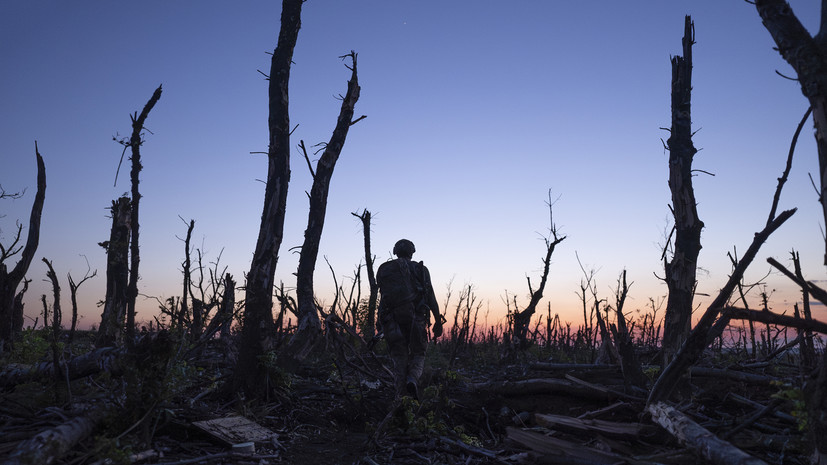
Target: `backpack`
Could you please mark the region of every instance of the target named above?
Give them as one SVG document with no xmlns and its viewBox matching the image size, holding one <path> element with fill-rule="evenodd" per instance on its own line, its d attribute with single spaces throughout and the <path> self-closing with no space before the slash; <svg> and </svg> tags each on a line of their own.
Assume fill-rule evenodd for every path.
<svg viewBox="0 0 827 465">
<path fill-rule="evenodd" d="M 400 306 L 410 302 L 418 301 L 423 294 L 423 287 L 420 277 L 416 276 L 416 263 L 400 258 L 382 264 L 377 271 L 376 280 L 378 286 L 381 294 L 381 306 L 387 308 L 392 308 Z M 420 263 L 419 269 L 422 270 L 422 264 Z"/>
</svg>

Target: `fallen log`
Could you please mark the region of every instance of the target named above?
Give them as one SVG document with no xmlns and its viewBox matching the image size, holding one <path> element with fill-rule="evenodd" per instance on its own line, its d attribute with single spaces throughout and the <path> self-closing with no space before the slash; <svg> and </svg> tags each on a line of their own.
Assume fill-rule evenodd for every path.
<svg viewBox="0 0 827 465">
<path fill-rule="evenodd" d="M 617 391 L 607 387 L 584 381 L 569 374 L 564 377 L 570 381 L 580 386 L 580 388 L 596 393 L 605 394 L 606 398 L 613 399 L 618 398 L 630 401 L 643 401 L 643 398 Z"/>
<path fill-rule="evenodd" d="M 768 465 L 764 461 L 750 455 L 726 441 L 720 439 L 679 411 L 662 402 L 653 402 L 646 407 L 646 411 L 652 415 L 652 421 L 665 429 L 683 445 L 694 450 L 708 460 L 719 465 Z"/>
<path fill-rule="evenodd" d="M 509 439 L 541 455 L 536 463 L 547 463 L 547 459 L 555 458 L 563 460 L 554 463 L 605 465 L 624 463 L 639 465 L 651 463 L 637 460 L 617 454 L 606 452 L 561 439 L 548 436 L 539 433 L 512 427 L 507 427 L 507 435 Z"/>
<path fill-rule="evenodd" d="M 735 393 L 730 392 L 726 397 L 740 404 L 752 407 L 758 409 L 765 409 L 765 405 L 747 398 Z M 775 417 L 792 424 L 797 424 L 798 420 L 793 416 L 787 413 L 775 410 L 770 413 Z"/>
<path fill-rule="evenodd" d="M 104 371 L 108 371 L 113 374 L 117 374 L 123 370 L 118 361 L 126 351 L 122 348 L 110 347 L 104 347 L 73 358 L 67 362 L 60 363 L 59 370 L 69 380 L 77 379 Z M 32 365 L 10 365 L 0 372 L 0 388 L 10 388 L 20 384 L 54 376 L 55 369 L 53 360 Z"/>
<path fill-rule="evenodd" d="M 620 367 L 616 365 L 596 364 L 563 363 L 545 362 L 534 362 L 529 365 L 529 368 L 540 371 L 564 371 L 568 372 L 573 371 L 588 371 L 605 372 L 617 374 L 622 374 Z"/>
<path fill-rule="evenodd" d="M 73 448 L 77 443 L 91 434 L 103 420 L 108 410 L 108 404 L 102 404 L 77 417 L 53 428 L 42 432 L 32 438 L 20 443 L 3 464 L 8 465 L 39 464 L 47 465 L 55 462 Z"/>
<path fill-rule="evenodd" d="M 581 381 L 577 383 L 567 379 L 545 378 L 510 381 L 497 381 L 477 383 L 472 383 L 468 386 L 472 391 L 481 392 L 487 392 L 497 395 L 508 396 L 520 396 L 544 394 L 564 394 L 581 398 L 600 400 L 610 400 L 618 397 L 627 398 L 624 394 Z"/>
<path fill-rule="evenodd" d="M 635 423 L 626 423 L 592 419 L 580 419 L 568 416 L 548 414 L 534 414 L 534 422 L 538 425 L 551 429 L 577 434 L 581 434 L 585 433 L 591 435 L 597 433 L 610 438 L 623 439 L 628 440 L 654 436 L 658 433 L 657 427 Z"/>
<path fill-rule="evenodd" d="M 822 322 L 814 319 L 803 319 L 793 316 L 777 314 L 769 311 L 760 311 L 728 306 L 723 308 L 723 313 L 731 319 L 750 320 L 757 322 L 785 326 L 807 331 L 818 332 L 823 334 L 827 334 L 827 323 Z"/>
<path fill-rule="evenodd" d="M 777 377 L 765 375 L 756 374 L 728 369 L 723 369 L 704 367 L 699 367 L 695 366 L 690 368 L 690 375 L 693 377 L 703 377 L 724 378 L 737 381 L 754 384 L 761 384 L 768 385 L 779 380 Z"/>
</svg>

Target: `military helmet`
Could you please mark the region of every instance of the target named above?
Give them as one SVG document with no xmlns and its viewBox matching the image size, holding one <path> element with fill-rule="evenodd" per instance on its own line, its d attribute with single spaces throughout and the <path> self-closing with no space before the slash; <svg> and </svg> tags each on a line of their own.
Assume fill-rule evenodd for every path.
<svg viewBox="0 0 827 465">
<path fill-rule="evenodd" d="M 399 256 L 403 256 L 412 257 L 416 250 L 414 244 L 409 240 L 405 239 L 401 239 L 395 243 L 393 250 L 393 254 Z"/>
</svg>

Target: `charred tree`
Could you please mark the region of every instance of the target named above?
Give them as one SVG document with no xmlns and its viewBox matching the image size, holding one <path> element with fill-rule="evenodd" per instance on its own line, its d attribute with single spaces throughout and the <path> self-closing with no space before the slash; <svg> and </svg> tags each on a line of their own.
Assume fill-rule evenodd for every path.
<svg viewBox="0 0 827 465">
<path fill-rule="evenodd" d="M 787 1 L 783 0 L 758 0 L 754 3 L 765 27 L 773 38 L 782 57 L 790 64 L 797 74 L 802 93 L 808 100 L 812 110 L 819 164 L 820 194 L 818 200 L 822 206 L 824 220 L 827 222 L 827 4 L 822 3 L 819 32 L 815 36 L 811 35 L 796 17 Z M 827 252 L 823 260 L 827 266 Z"/>
<path fill-rule="evenodd" d="M 542 298 L 545 285 L 547 281 L 550 265 L 551 258 L 556 246 L 566 238 L 566 236 L 558 236 L 556 226 L 553 221 L 552 199 L 550 191 L 548 204 L 550 225 L 549 230 L 549 236 L 545 237 L 546 252 L 543 262 L 543 271 L 540 282 L 537 289 L 533 289 L 530 279 L 527 276 L 527 281 L 530 295 L 530 299 L 529 303 L 523 311 L 516 311 L 513 317 L 513 342 L 521 349 L 527 348 L 528 344 L 527 336 L 529 325 L 531 318 L 536 311 L 537 306 Z"/>
<path fill-rule="evenodd" d="M 28 285 L 32 281 L 24 279 L 22 289 L 15 295 L 13 304 L 12 315 L 12 321 L 13 333 L 12 340 L 16 339 L 22 331 L 24 320 L 24 308 L 23 297 L 28 289 Z"/>
<path fill-rule="evenodd" d="M 378 295 L 378 291 L 373 264 L 373 256 L 371 252 L 370 226 L 371 218 L 371 212 L 366 209 L 360 214 L 351 213 L 361 220 L 363 228 L 364 245 L 366 266 L 369 286 L 369 295 L 363 331 L 363 335 L 368 341 L 374 337 L 376 320 L 375 320 Z"/>
<path fill-rule="evenodd" d="M 188 318 L 189 309 L 188 306 L 188 297 L 191 292 L 191 261 L 190 244 L 192 232 L 195 224 L 194 220 L 190 220 L 188 225 L 186 237 L 184 243 L 185 253 L 185 259 L 182 264 L 183 272 L 183 285 L 180 308 L 178 319 L 179 328 L 184 328 Z M 200 335 L 200 332 L 202 323 L 200 318 L 201 314 L 196 309 L 195 303 L 193 300 L 193 309 L 190 328 L 193 336 Z"/>
<path fill-rule="evenodd" d="M 713 339 L 719 335 L 730 321 L 730 317 L 726 314 L 719 316 L 725 307 L 745 271 L 755 258 L 760 248 L 770 235 L 795 213 L 796 209 L 790 209 L 782 212 L 775 218 L 768 222 L 764 229 L 754 235 L 753 240 L 746 252 L 734 269 L 728 280 L 711 303 L 676 354 L 672 361 L 666 366 L 650 391 L 647 404 L 667 400 L 685 372 L 697 362 L 704 350 Z"/>
<path fill-rule="evenodd" d="M 696 280 L 697 259 L 701 248 L 700 236 L 703 224 L 698 215 L 692 180 L 692 160 L 697 151 L 692 142 L 691 107 L 692 46 L 694 42 L 694 26 L 690 16 L 686 16 L 684 34 L 682 41 L 684 56 L 672 57 L 672 93 L 671 98 L 672 124 L 667 145 L 669 152 L 669 185 L 672 196 L 672 210 L 674 217 L 675 239 L 672 259 L 665 263 L 665 279 L 668 289 L 668 297 L 664 323 L 662 350 L 664 366 L 669 363 L 686 338 L 691 328 L 691 319 Z"/>
<path fill-rule="evenodd" d="M 315 301 L 313 279 L 324 222 L 331 180 L 335 166 L 343 148 L 350 127 L 364 117 L 353 120 L 355 106 L 360 94 L 357 71 L 357 53 L 352 52 L 340 58 L 350 57 L 352 61 L 351 74 L 335 128 L 316 166 L 315 172 L 311 169 L 313 181 L 309 197 L 310 204 L 307 226 L 299 260 L 297 276 L 297 329 L 287 346 L 287 358 L 288 362 L 306 357 L 319 333 L 321 326 Z"/>
<path fill-rule="evenodd" d="M 616 298 L 616 314 L 617 324 L 616 328 L 612 325 L 612 330 L 620 359 L 624 381 L 628 391 L 632 386 L 642 389 L 646 387 L 646 379 L 639 361 L 635 352 L 632 337 L 627 326 L 623 309 L 630 285 L 627 284 L 626 275 L 626 270 L 624 269 L 618 281 L 618 288 Z"/>
<path fill-rule="evenodd" d="M 230 273 L 226 273 L 223 281 L 224 288 L 220 304 L 217 311 L 204 332 L 204 337 L 212 337 L 217 331 L 221 338 L 225 339 L 229 338 L 235 303 L 235 281 Z"/>
<path fill-rule="evenodd" d="M 129 198 L 124 196 L 113 202 L 111 207 L 112 225 L 109 241 L 100 244 L 107 252 L 106 289 L 104 306 L 96 342 L 97 347 L 114 345 L 122 339 L 124 328 L 124 318 L 126 313 L 128 299 L 129 255 L 129 241 L 131 226 L 131 202 Z"/>
<path fill-rule="evenodd" d="M 22 329 L 22 294 L 28 286 L 21 291 L 19 305 L 16 300 L 18 286 L 24 279 L 38 246 L 42 211 L 45 198 L 46 180 L 45 165 L 35 142 L 35 150 L 37 166 L 37 190 L 30 215 L 28 232 L 25 246 L 21 249 L 18 245 L 22 229 L 18 228 L 16 238 L 8 248 L 0 246 L 0 353 L 13 344 L 14 335 Z M 9 272 L 5 261 L 20 251 L 20 259 Z M 20 310 L 20 318 L 16 317 L 17 312 L 16 308 Z"/>
<path fill-rule="evenodd" d="M 303 0 L 283 0 L 278 41 L 272 57 L 269 78 L 269 125 L 268 169 L 260 228 L 250 270 L 247 276 L 245 306 L 235 383 L 252 394 L 262 387 L 258 358 L 271 348 L 275 327 L 272 314 L 274 279 L 283 234 L 290 170 L 290 130 L 288 85 L 293 53 L 301 23 L 300 17 Z"/>
<path fill-rule="evenodd" d="M 77 292 L 79 288 L 84 282 L 93 277 L 96 276 L 96 271 L 90 275 L 87 273 L 79 282 L 75 282 L 70 272 L 67 276 L 70 289 L 70 300 L 72 308 L 72 314 L 70 327 L 70 331 L 68 337 L 68 341 L 71 345 L 72 340 L 73 341 L 77 326 L 78 314 Z"/>
<path fill-rule="evenodd" d="M 141 195 L 139 191 L 139 174 L 142 168 L 140 156 L 140 148 L 143 142 L 142 133 L 146 119 L 149 113 L 161 97 L 163 87 L 159 85 L 139 115 L 137 112 L 130 116 L 132 123 L 132 134 L 126 146 L 130 148 L 132 165 L 131 170 L 131 221 L 130 226 L 131 230 L 130 253 L 130 269 L 127 296 L 126 329 L 127 344 L 132 344 L 134 340 L 136 301 L 138 293 L 137 283 L 139 276 L 139 264 L 140 260 L 139 249 L 139 207 Z"/>
</svg>

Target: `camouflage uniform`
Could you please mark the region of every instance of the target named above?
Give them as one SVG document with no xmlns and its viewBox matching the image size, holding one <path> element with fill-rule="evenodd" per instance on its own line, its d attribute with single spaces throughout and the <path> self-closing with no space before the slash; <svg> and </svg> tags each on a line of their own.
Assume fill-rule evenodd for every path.
<svg viewBox="0 0 827 465">
<path fill-rule="evenodd" d="M 397 395 L 406 393 L 416 398 L 418 383 L 423 371 L 427 341 L 427 327 L 430 322 L 429 312 L 434 314 L 436 321 L 434 331 L 437 337 L 441 331 L 441 323 L 438 304 L 435 297 L 428 270 L 422 263 L 410 261 L 410 257 L 400 255 L 398 259 L 384 263 L 379 267 L 408 265 L 412 276 L 422 277 L 424 288 L 421 297 L 394 307 L 390 307 L 381 301 L 379 308 L 379 321 L 384 332 L 390 354 L 394 363 L 395 386 Z"/>
</svg>

